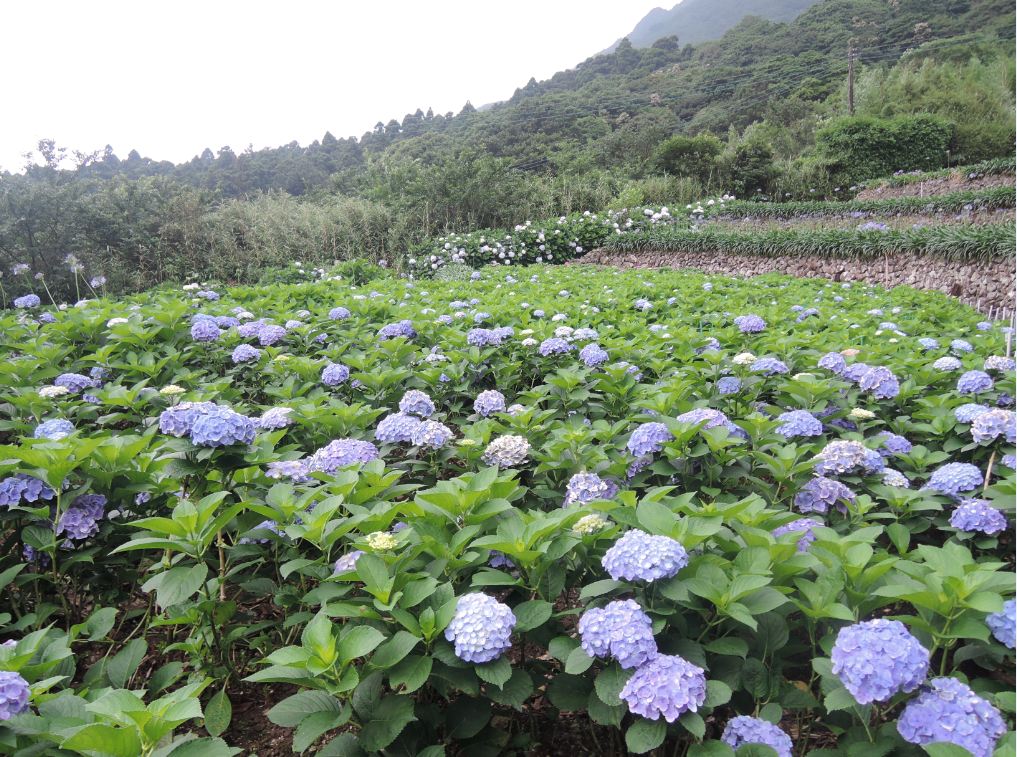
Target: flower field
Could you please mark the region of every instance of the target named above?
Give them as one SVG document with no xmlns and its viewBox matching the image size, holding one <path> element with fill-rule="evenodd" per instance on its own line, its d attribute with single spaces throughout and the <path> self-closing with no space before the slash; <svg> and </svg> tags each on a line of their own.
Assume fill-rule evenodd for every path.
<svg viewBox="0 0 1017 757">
<path fill-rule="evenodd" d="M 0 434 L 0 753 L 180 757 L 311 752 L 321 755 L 677 754 L 682 755 L 1012 755 L 1014 751 L 1014 334 L 944 295 L 769 276 L 739 280 L 670 271 L 610 271 L 579 266 L 487 267 L 464 282 L 381 278 L 357 288 L 336 281 L 254 288 L 157 290 L 133 299 L 89 301 L 62 311 L 43 309 L 37 297 L 2 315 Z M 497 243 L 479 233 L 451 240 L 440 265 L 498 257 Z M 653 209 L 607 220 L 606 224 L 678 238 L 690 234 Z M 557 246 L 587 247 L 606 220 L 588 215 Z M 512 236 L 532 263 L 550 234 L 522 227 Z M 947 255 L 977 256 L 990 241 L 942 243 Z M 940 229 L 874 235 L 929 245 Z"/>
</svg>

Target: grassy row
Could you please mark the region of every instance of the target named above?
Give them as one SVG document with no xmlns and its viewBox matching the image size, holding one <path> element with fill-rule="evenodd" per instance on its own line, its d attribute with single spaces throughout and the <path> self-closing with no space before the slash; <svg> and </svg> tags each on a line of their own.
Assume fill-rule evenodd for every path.
<svg viewBox="0 0 1017 757">
<path fill-rule="evenodd" d="M 775 203 L 763 203 L 748 201 L 734 201 L 722 206 L 712 206 L 704 208 L 706 217 L 729 218 L 751 217 L 756 218 L 786 219 L 802 216 L 846 216 L 852 213 L 887 215 L 946 212 L 960 212 L 966 209 L 991 210 L 1014 207 L 1016 198 L 1014 188 L 994 187 L 990 189 L 959 191 L 932 197 L 916 197 L 912 196 L 871 200 L 829 201 L 798 201 Z"/>
<path fill-rule="evenodd" d="M 871 258 L 889 254 L 912 253 L 928 254 L 956 261 L 988 261 L 1015 257 L 1015 228 L 1009 224 L 975 225 L 943 226 L 881 232 L 865 232 L 853 230 L 807 230 L 783 229 L 754 232 L 732 231 L 714 228 L 695 231 L 671 227 L 611 238 L 605 244 L 606 248 L 620 251 L 657 250 L 672 252 L 720 252 L 769 257 L 781 255 L 810 255 L 846 258 Z"/>
<path fill-rule="evenodd" d="M 973 164 L 916 173 L 909 173 L 869 180 L 865 183 L 867 187 L 881 186 L 894 187 L 938 179 L 947 178 L 955 174 L 968 178 L 977 178 L 985 176 L 1002 175 L 1012 175 L 1017 173 L 1017 163 L 1013 157 L 992 159 Z"/>
</svg>

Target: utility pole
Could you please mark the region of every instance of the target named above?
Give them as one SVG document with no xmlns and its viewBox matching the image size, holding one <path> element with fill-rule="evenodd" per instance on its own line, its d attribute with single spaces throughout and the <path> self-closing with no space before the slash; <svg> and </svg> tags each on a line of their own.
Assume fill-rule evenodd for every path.
<svg viewBox="0 0 1017 757">
<path fill-rule="evenodd" d="M 855 112 L 854 103 L 854 72 L 855 50 L 853 42 L 849 43 L 848 56 L 848 101 L 849 115 L 853 116 Z"/>
</svg>

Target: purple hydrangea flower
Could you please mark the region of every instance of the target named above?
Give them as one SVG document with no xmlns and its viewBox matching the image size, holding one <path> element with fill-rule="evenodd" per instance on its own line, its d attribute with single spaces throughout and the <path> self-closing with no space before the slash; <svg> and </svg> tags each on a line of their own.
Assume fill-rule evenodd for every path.
<svg viewBox="0 0 1017 757">
<path fill-rule="evenodd" d="M 14 299 L 13 302 L 14 307 L 20 309 L 31 309 L 37 307 L 41 304 L 41 300 L 39 296 L 35 294 L 28 294 Z"/>
<path fill-rule="evenodd" d="M 973 440 L 979 444 L 993 441 L 1001 437 L 1012 444 L 1017 436 L 1017 417 L 1013 411 L 996 408 L 980 414 L 972 421 L 970 430 Z"/>
<path fill-rule="evenodd" d="M 240 325 L 240 321 L 236 317 L 222 315 L 224 316 L 216 316 L 214 320 L 219 327 L 225 329 L 236 328 Z"/>
<path fill-rule="evenodd" d="M 948 742 L 963 747 L 976 757 L 991 757 L 997 741 L 1006 731 L 1006 725 L 998 710 L 960 681 L 954 678 L 945 677 L 932 679 L 917 696 L 907 703 L 897 722 L 898 733 L 908 742 L 921 745 L 937 742 Z"/>
<path fill-rule="evenodd" d="M 595 367 L 601 365 L 609 360 L 609 354 L 596 343 L 589 343 L 580 351 L 579 356 L 580 360 L 588 367 Z"/>
<path fill-rule="evenodd" d="M 506 401 L 504 395 L 500 392 L 496 390 L 486 390 L 477 395 L 473 407 L 476 412 L 485 417 L 497 412 L 503 412 L 506 407 Z"/>
<path fill-rule="evenodd" d="M 942 372 L 948 372 L 958 370 L 962 367 L 961 361 L 955 357 L 951 356 L 943 356 L 932 363 L 932 368 Z"/>
<path fill-rule="evenodd" d="M 635 457 L 641 457 L 661 451 L 663 443 L 671 441 L 674 437 L 664 424 L 657 422 L 650 422 L 642 424 L 634 430 L 627 444 L 627 448 Z"/>
<path fill-rule="evenodd" d="M 357 463 L 369 462 L 379 457 L 378 449 L 372 443 L 355 439 L 344 438 L 333 440 L 327 445 L 314 452 L 307 461 L 307 470 L 311 472 L 320 471 L 333 475 L 339 468 Z"/>
<path fill-rule="evenodd" d="M 720 395 L 728 395 L 735 394 L 741 390 L 741 381 L 739 378 L 732 376 L 727 376 L 719 379 L 716 383 L 716 389 Z"/>
<path fill-rule="evenodd" d="M 38 317 L 38 322 L 41 324 L 46 324 L 55 323 L 57 319 L 56 319 L 55 315 L 49 312 L 42 312 Z"/>
<path fill-rule="evenodd" d="M 399 408 L 401 412 L 426 418 L 433 414 L 436 410 L 433 400 L 425 393 L 418 390 L 409 390 L 404 394 L 399 403 Z"/>
<path fill-rule="evenodd" d="M 306 463 L 301 460 L 291 460 L 289 461 L 282 461 L 270 462 L 267 467 L 266 475 L 270 478 L 277 480 L 288 478 L 295 483 L 305 483 L 310 481 Z"/>
<path fill-rule="evenodd" d="M 41 480 L 25 474 L 18 473 L 0 481 L 0 505 L 11 507 L 19 506 L 21 502 L 34 503 L 42 500 L 47 501 L 52 499 L 56 495 L 51 488 Z"/>
<path fill-rule="evenodd" d="M 745 744 L 760 744 L 770 747 L 777 753 L 778 757 L 792 757 L 793 744 L 791 739 L 779 726 L 762 719 L 748 716 L 736 716 L 729 721 L 723 732 L 721 740 L 735 750 Z"/>
<path fill-rule="evenodd" d="M 195 445 L 214 448 L 236 444 L 249 444 L 253 442 L 256 434 L 255 421 L 226 407 L 216 405 L 199 415 L 194 421 L 190 434 L 191 442 Z"/>
<path fill-rule="evenodd" d="M 829 370 L 834 373 L 840 375 L 846 370 L 847 366 L 844 356 L 836 352 L 828 352 L 818 362 L 819 367 Z"/>
<path fill-rule="evenodd" d="M 267 325 L 263 318 L 240 325 L 237 328 L 238 335 L 244 338 L 254 338 L 258 336 L 263 328 Z"/>
<path fill-rule="evenodd" d="M 1002 611 L 989 614 L 986 618 L 986 623 L 992 634 L 998 641 L 1011 649 L 1015 648 L 1017 632 L 1017 602 L 1011 598 L 1005 602 Z"/>
<path fill-rule="evenodd" d="M 825 524 L 821 521 L 810 518 L 801 518 L 786 524 L 778 527 L 771 532 L 775 539 L 788 533 L 793 533 L 801 535 L 797 543 L 797 552 L 806 552 L 816 537 L 812 530 Z"/>
<path fill-rule="evenodd" d="M 84 375 L 75 373 L 65 373 L 59 375 L 53 382 L 53 386 L 63 386 L 73 393 L 78 393 L 82 392 L 86 389 L 95 387 L 99 384 L 93 379 Z"/>
<path fill-rule="evenodd" d="M 28 711 L 30 695 L 30 687 L 27 681 L 18 673 L 11 671 L 0 671 L 0 721 L 4 721 Z"/>
<path fill-rule="evenodd" d="M 269 532 L 280 538 L 284 539 L 288 538 L 278 525 L 274 520 L 264 520 L 256 525 L 248 531 L 248 535 L 254 532 Z M 267 544 L 273 540 L 267 536 L 263 537 L 247 535 L 242 537 L 238 540 L 238 544 Z"/>
<path fill-rule="evenodd" d="M 383 442 L 390 443 L 411 442 L 414 434 L 421 424 L 421 420 L 414 416 L 400 412 L 388 415 L 380 421 L 375 433 L 376 439 Z"/>
<path fill-rule="evenodd" d="M 383 340 L 400 337 L 404 337 L 408 339 L 412 339 L 416 337 L 417 333 L 410 320 L 403 320 L 396 323 L 384 325 L 378 332 L 378 337 Z"/>
<path fill-rule="evenodd" d="M 899 395 L 900 387 L 898 379 L 888 368 L 880 366 L 872 368 L 858 379 L 858 384 L 861 389 L 870 392 L 876 399 L 890 399 Z"/>
<path fill-rule="evenodd" d="M 982 485 L 983 476 L 980 470 L 974 464 L 954 462 L 945 464 L 935 470 L 924 488 L 933 490 L 956 498 L 963 492 L 967 492 L 975 489 Z"/>
<path fill-rule="evenodd" d="M 827 513 L 830 507 L 835 507 L 842 512 L 848 511 L 843 502 L 854 503 L 856 498 L 852 490 L 840 482 L 830 478 L 818 476 L 806 483 L 797 493 L 794 500 L 795 507 L 802 513 L 816 512 L 822 514 Z"/>
<path fill-rule="evenodd" d="M 330 362 L 322 369 L 321 380 L 324 385 L 331 387 L 337 386 L 348 380 L 351 372 L 349 367 L 343 364 Z"/>
<path fill-rule="evenodd" d="M 872 368 L 864 362 L 859 362 L 846 366 L 840 375 L 843 379 L 856 383 L 860 381 Z"/>
<path fill-rule="evenodd" d="M 564 354 L 574 349 L 573 345 L 564 339 L 557 337 L 551 337 L 541 342 L 538 351 L 541 356 L 547 356 Z"/>
<path fill-rule="evenodd" d="M 836 440 L 827 444 L 824 448 L 816 457 L 815 471 L 819 476 L 836 475 L 842 475 L 854 472 L 871 473 L 881 472 L 885 466 L 882 456 L 874 450 L 869 449 L 859 442 L 855 441 Z"/>
<path fill-rule="evenodd" d="M 272 430 L 284 428 L 290 426 L 294 422 L 290 416 L 293 411 L 290 407 L 275 407 L 266 411 L 256 420 L 256 424 L 259 429 Z"/>
<path fill-rule="evenodd" d="M 930 654 L 901 622 L 881 618 L 846 626 L 839 631 L 831 654 L 832 670 L 859 704 L 887 701 L 897 693 L 913 691 L 923 683 L 928 673 Z"/>
<path fill-rule="evenodd" d="M 649 582 L 674 576 L 688 564 L 688 555 L 683 546 L 675 540 L 665 536 L 651 535 L 637 529 L 633 529 L 628 531 L 615 541 L 602 558 L 602 566 L 614 580 L 639 580 Z"/>
<path fill-rule="evenodd" d="M 985 371 L 993 371 L 1002 372 L 1013 371 L 1017 366 L 1017 362 L 1012 358 L 1001 356 L 990 356 L 985 359 L 983 367 Z"/>
<path fill-rule="evenodd" d="M 495 438 L 488 445 L 483 454 L 482 458 L 487 464 L 504 468 L 517 466 L 525 462 L 530 449 L 529 441 L 524 437 L 516 435 L 508 435 Z"/>
<path fill-rule="evenodd" d="M 767 324 L 760 316 L 753 314 L 740 316 L 735 318 L 734 322 L 741 333 L 758 333 L 764 331 Z"/>
<path fill-rule="evenodd" d="M 208 301 L 217 301 L 220 299 L 220 295 L 216 292 L 211 290 L 203 290 L 195 292 L 195 296 L 199 298 L 204 299 Z"/>
<path fill-rule="evenodd" d="M 328 318 L 331 320 L 343 320 L 347 319 L 351 316 L 351 312 L 349 309 L 340 306 L 331 309 L 328 314 Z"/>
<path fill-rule="evenodd" d="M 451 429 L 439 422 L 431 420 L 427 420 L 420 423 L 414 431 L 411 440 L 414 445 L 434 449 L 440 449 L 453 439 L 454 435 Z"/>
<path fill-rule="evenodd" d="M 956 388 L 959 393 L 966 394 L 975 394 L 992 390 L 994 385 L 993 378 L 983 371 L 973 370 L 968 371 L 961 375 L 957 382 Z"/>
<path fill-rule="evenodd" d="M 89 509 L 72 506 L 63 513 L 56 525 L 55 531 L 56 535 L 66 534 L 68 538 L 82 540 L 89 538 L 99 531 L 97 520 Z"/>
<path fill-rule="evenodd" d="M 618 493 L 618 486 L 612 482 L 604 479 L 594 473 L 582 472 L 572 476 L 567 485 L 563 505 L 567 507 L 576 504 L 582 504 L 599 499 L 611 499 Z"/>
<path fill-rule="evenodd" d="M 877 451 L 884 457 L 889 457 L 893 455 L 905 455 L 910 453 L 913 447 L 910 441 L 904 437 L 888 431 L 884 431 L 877 435 L 876 439 L 880 442 Z"/>
<path fill-rule="evenodd" d="M 50 419 L 38 425 L 33 432 L 33 438 L 40 439 L 59 440 L 64 438 L 75 431 L 74 427 L 72 423 L 65 419 Z"/>
<path fill-rule="evenodd" d="M 361 550 L 355 550 L 339 558 L 334 565 L 333 575 L 338 575 L 351 572 L 356 570 L 358 559 L 366 553 Z"/>
<path fill-rule="evenodd" d="M 981 499 L 966 499 L 954 511 L 950 519 L 950 526 L 966 532 L 978 532 L 988 535 L 995 535 L 1007 529 L 1007 520 L 1004 514 L 990 505 L 988 501 Z"/>
<path fill-rule="evenodd" d="M 883 476 L 882 481 L 884 485 L 902 488 L 910 488 L 910 480 L 901 472 L 891 468 L 886 468 L 883 472 Z"/>
<path fill-rule="evenodd" d="M 975 418 L 984 413 L 988 412 L 990 408 L 984 405 L 973 403 L 967 403 L 959 407 L 955 408 L 954 413 L 957 422 L 968 424 L 972 423 Z"/>
<path fill-rule="evenodd" d="M 787 374 L 789 370 L 788 366 L 780 360 L 772 357 L 762 357 L 755 360 L 750 366 L 750 370 L 755 373 L 761 373 L 767 376 L 782 374 Z"/>
<path fill-rule="evenodd" d="M 191 327 L 190 333 L 193 340 L 197 342 L 211 342 L 215 341 L 219 338 L 221 331 L 214 319 L 208 318 L 195 320 Z"/>
<path fill-rule="evenodd" d="M 973 347 L 968 341 L 960 339 L 955 339 L 951 341 L 950 346 L 951 351 L 958 353 L 969 353 L 973 351 Z"/>
<path fill-rule="evenodd" d="M 808 308 L 801 311 L 797 316 L 795 320 L 800 323 L 810 317 L 814 317 L 819 316 L 820 312 L 817 308 Z"/>
<path fill-rule="evenodd" d="M 177 437 L 181 437 L 189 435 L 197 418 L 204 413 L 217 406 L 212 402 L 182 402 L 163 411 L 159 417 L 159 428 L 162 433 Z"/>
<path fill-rule="evenodd" d="M 621 697 L 627 703 L 629 711 L 651 720 L 657 720 L 662 716 L 670 724 L 687 712 L 695 712 L 704 704 L 706 697 L 706 680 L 704 670 L 677 655 L 659 655 L 637 669 L 622 688 Z"/>
<path fill-rule="evenodd" d="M 231 359 L 234 364 L 239 364 L 258 361 L 263 353 L 257 348 L 247 344 L 240 344 L 232 351 Z"/>
<path fill-rule="evenodd" d="M 456 656 L 467 662 L 482 664 L 496 660 L 511 647 L 511 636 L 516 620 L 512 610 L 506 605 L 485 594 L 479 592 L 466 594 L 458 598 L 455 613 L 445 632 L 445 638 L 454 645 Z"/>
<path fill-rule="evenodd" d="M 1011 454 L 1005 454 L 1000 460 L 1000 464 L 1009 468 L 1013 469 L 1017 469 L 1017 455 Z"/>
<path fill-rule="evenodd" d="M 258 331 L 258 341 L 261 346 L 271 346 L 276 344 L 286 337 L 287 332 L 284 327 L 272 324 L 264 324 Z"/>
<path fill-rule="evenodd" d="M 797 437 L 811 437 L 823 435 L 823 423 L 809 412 L 805 410 L 795 410 L 782 413 L 776 418 L 781 424 L 775 431 L 786 438 Z"/>
<path fill-rule="evenodd" d="M 939 342 L 934 338 L 924 337 L 918 339 L 919 345 L 926 351 L 939 349 Z"/>
<path fill-rule="evenodd" d="M 657 655 L 657 646 L 653 636 L 651 619 L 634 600 L 627 599 L 609 602 L 604 608 L 592 608 L 585 611 L 579 620 L 578 625 L 582 649 L 592 657 L 614 657 L 624 669 L 637 668 Z"/>
</svg>

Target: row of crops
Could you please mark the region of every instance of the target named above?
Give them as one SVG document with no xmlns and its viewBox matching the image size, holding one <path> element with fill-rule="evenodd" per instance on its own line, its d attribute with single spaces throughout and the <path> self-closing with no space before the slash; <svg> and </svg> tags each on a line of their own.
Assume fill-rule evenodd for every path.
<svg viewBox="0 0 1017 757">
<path fill-rule="evenodd" d="M 216 291 L 197 287 L 50 311 L 31 300 L 0 318 L 0 540 L 0 753 L 191 757 L 267 751 L 268 734 L 284 728 L 294 751 L 331 755 L 681 754 L 688 755 L 1012 755 L 1015 748 L 1013 549 L 1015 443 L 1013 335 L 944 295 L 769 276 L 743 281 L 674 272 L 544 266 L 478 271 L 465 283 L 384 279 L 356 289 L 332 282 Z"/>
</svg>

